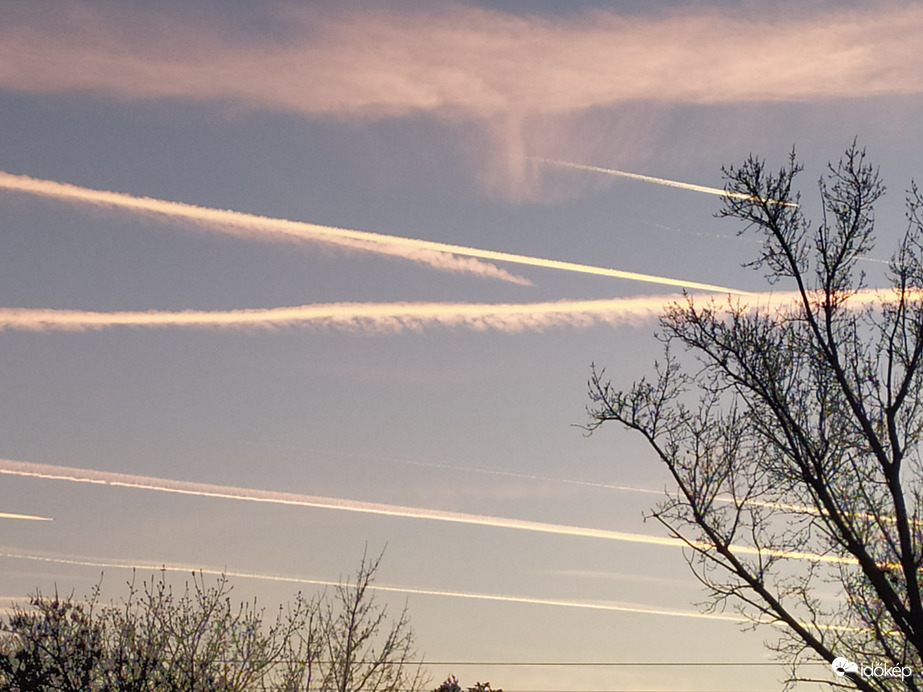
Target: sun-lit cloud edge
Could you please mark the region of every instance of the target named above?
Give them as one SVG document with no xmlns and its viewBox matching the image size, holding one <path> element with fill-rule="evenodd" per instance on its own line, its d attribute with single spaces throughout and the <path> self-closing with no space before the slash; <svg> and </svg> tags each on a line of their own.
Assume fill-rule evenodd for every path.
<svg viewBox="0 0 923 692">
<path fill-rule="evenodd" d="M 179 220 L 251 240 L 275 242 L 325 242 L 361 250 L 397 256 L 412 261 L 422 262 L 443 270 L 468 272 L 521 284 L 530 284 L 527 280 L 481 260 L 487 260 L 657 284 L 686 289 L 746 295 L 745 291 L 705 283 L 537 257 L 392 235 L 334 227 L 257 215 L 94 189 L 0 171 L 0 189 L 53 199 L 64 202 L 109 208 L 171 220 Z"/>
</svg>

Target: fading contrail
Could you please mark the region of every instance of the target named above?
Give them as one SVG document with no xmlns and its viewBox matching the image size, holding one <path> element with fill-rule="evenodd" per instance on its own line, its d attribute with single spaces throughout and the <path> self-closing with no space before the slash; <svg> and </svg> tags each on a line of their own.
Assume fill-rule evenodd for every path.
<svg viewBox="0 0 923 692">
<path fill-rule="evenodd" d="M 693 547 L 707 549 L 713 547 L 706 543 L 685 541 L 681 539 L 594 528 L 423 508 L 240 487 L 210 484 L 153 477 L 0 459 L 0 474 L 122 487 L 215 498 L 356 512 L 404 518 L 422 519 L 551 534 L 671 547 Z M 731 546 L 736 552 L 808 560 L 818 562 L 855 563 L 855 559 L 797 551 L 761 550 L 747 546 Z"/>
<path fill-rule="evenodd" d="M 663 498 L 666 492 L 665 488 L 658 490 L 634 486 L 532 474 L 449 464 L 344 452 L 328 450 L 316 450 L 322 453 L 345 457 L 351 457 L 392 462 L 421 467 L 460 471 L 464 472 L 552 483 L 626 492 L 637 494 L 656 495 Z M 756 506 L 820 516 L 817 509 L 810 506 L 750 499 L 743 504 L 747 506 Z M 715 496 L 715 501 L 730 504 L 736 504 L 741 500 L 725 495 Z M 893 521 L 893 517 L 879 517 L 883 519 Z"/>
<path fill-rule="evenodd" d="M 0 519 L 32 520 L 35 521 L 53 521 L 54 518 L 34 515 L 0 512 Z"/>
<path fill-rule="evenodd" d="M 500 594 L 489 594 L 425 588 L 372 584 L 367 588 L 381 592 L 455 598 L 473 600 L 632 613 L 638 614 L 726 621 L 742 624 L 750 621 L 741 617 L 728 614 L 664 608 L 642 604 L 613 601 L 591 601 L 541 598 Z M 57 564 L 103 568 L 126 569 L 194 573 L 264 581 L 332 587 L 339 586 L 342 582 L 281 575 L 208 568 L 184 564 L 157 563 L 72 556 L 64 556 L 22 551 L 0 547 L 0 558 L 30 560 Z M 857 628 L 811 623 L 804 623 L 824 630 L 845 631 L 863 631 Z"/>
<path fill-rule="evenodd" d="M 742 624 L 743 619 L 732 615 L 663 608 L 641 604 L 604 601 L 583 601 L 481 593 L 411 587 L 372 584 L 368 587 L 373 590 L 383 592 L 513 603 L 667 616 L 729 621 Z M 84 557 L 51 555 L 0 548 L 0 558 L 30 560 L 58 564 L 102 568 L 125 569 L 194 573 L 254 580 L 332 587 L 338 586 L 341 582 L 272 574 L 213 569 L 189 565 L 105 559 Z"/>
<path fill-rule="evenodd" d="M 376 461 L 390 462 L 420 467 L 459 471 L 468 473 L 488 475 L 568 485 L 572 485 L 602 489 L 663 496 L 664 490 L 660 490 L 600 482 L 540 475 L 486 468 L 474 467 L 443 463 L 422 461 L 403 458 L 364 454 L 325 449 L 305 449 L 313 453 L 325 454 L 343 457 Z"/>
<path fill-rule="evenodd" d="M 752 200 L 757 198 L 747 194 L 727 191 L 723 189 L 678 181 L 591 165 L 581 164 L 566 161 L 536 157 L 529 157 L 530 160 L 579 170 L 583 170 L 642 181 L 686 190 L 732 198 Z M 784 206 L 798 206 L 797 204 L 786 202 Z M 772 203 L 778 204 L 777 200 L 767 200 Z"/>
<path fill-rule="evenodd" d="M 131 195 L 116 192 L 96 190 L 59 182 L 0 172 L 0 188 L 76 203 L 118 208 L 137 213 L 182 220 L 241 237 L 257 240 L 284 241 L 322 241 L 370 251 L 399 256 L 409 260 L 423 262 L 439 268 L 477 273 L 522 284 L 530 282 L 501 269 L 475 260 L 488 260 L 652 283 L 688 289 L 745 295 L 747 292 L 716 285 L 516 254 L 468 247 L 444 243 L 313 224 Z M 462 260 L 459 256 L 474 259 Z"/>
</svg>

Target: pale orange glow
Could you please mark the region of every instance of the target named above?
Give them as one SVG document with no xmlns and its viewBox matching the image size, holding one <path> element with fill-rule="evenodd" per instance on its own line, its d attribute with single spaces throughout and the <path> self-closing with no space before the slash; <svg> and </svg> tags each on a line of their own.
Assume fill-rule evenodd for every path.
<svg viewBox="0 0 923 692">
<path fill-rule="evenodd" d="M 317 241 L 333 243 L 356 249 L 392 255 L 453 271 L 464 271 L 520 283 L 529 283 L 494 266 L 461 257 L 495 261 L 652 283 L 688 289 L 747 295 L 744 291 L 709 284 L 490 250 L 486 250 L 444 243 L 313 224 L 124 194 L 116 192 L 95 190 L 63 183 L 0 172 L 0 188 L 69 202 L 124 209 L 131 212 L 193 222 L 215 230 L 255 240 L 282 241 Z"/>
<path fill-rule="evenodd" d="M 611 530 L 423 508 L 266 490 L 209 484 L 111 472 L 0 459 L 0 474 L 121 487 L 214 498 L 355 512 L 402 518 L 421 519 L 550 534 L 599 539 L 668 547 L 694 547 L 707 550 L 713 546 L 697 542 L 688 543 L 678 538 L 663 537 Z M 780 557 L 830 563 L 855 563 L 855 559 L 796 551 L 760 550 L 747 546 L 730 546 L 737 553 Z"/>
</svg>

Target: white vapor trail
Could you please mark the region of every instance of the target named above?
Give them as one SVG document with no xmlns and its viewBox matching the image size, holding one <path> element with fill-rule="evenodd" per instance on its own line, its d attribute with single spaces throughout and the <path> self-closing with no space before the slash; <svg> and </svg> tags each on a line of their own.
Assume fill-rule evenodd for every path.
<svg viewBox="0 0 923 692">
<path fill-rule="evenodd" d="M 581 164 L 566 161 L 536 157 L 530 157 L 531 160 L 553 165 L 575 169 L 601 173 L 618 177 L 626 178 L 697 192 L 739 199 L 754 199 L 753 196 L 742 193 L 725 191 L 723 189 L 678 181 L 591 165 Z M 797 206 L 796 204 L 786 202 L 783 206 Z M 774 200 L 768 200 L 773 203 L 778 203 Z"/>
<path fill-rule="evenodd" d="M 99 312 L 76 310 L 17 308 L 0 308 L 0 331 L 82 331 L 121 327 L 165 328 L 170 327 L 236 329 L 268 329 L 297 326 L 382 332 L 420 329 L 428 325 L 514 332 L 558 326 L 584 327 L 599 324 L 637 324 L 656 319 L 664 308 L 683 296 L 665 295 L 595 300 L 559 301 L 517 304 L 444 303 L 332 303 L 261 309 L 244 309 L 224 311 L 145 311 Z"/>
<path fill-rule="evenodd" d="M 703 543 L 692 543 L 676 538 L 662 537 L 612 530 L 431 509 L 267 490 L 220 485 L 52 465 L 0 459 L 0 474 L 112 486 L 243 501 L 339 510 L 403 518 L 422 519 L 551 534 L 672 547 L 694 547 L 708 549 L 710 545 Z M 731 546 L 740 553 L 769 555 L 820 562 L 853 563 L 853 559 L 795 551 L 758 550 L 748 546 Z"/>
<path fill-rule="evenodd" d="M 639 324 L 657 319 L 667 307 L 684 301 L 691 296 L 675 294 L 591 300 L 568 300 L 531 303 L 433 303 L 422 302 L 311 304 L 287 307 L 217 311 L 132 311 L 110 312 L 33 308 L 0 308 L 0 331 L 84 331 L 121 327 L 154 328 L 271 329 L 285 327 L 308 326 L 324 329 L 341 329 L 379 333 L 421 329 L 429 325 L 510 332 L 518 332 L 560 326 L 587 327 L 599 324 Z M 794 292 L 752 294 L 746 299 L 735 299 L 728 307 L 752 310 L 773 308 L 777 310 L 798 309 L 800 297 Z M 865 289 L 849 296 L 844 304 L 852 310 L 875 304 L 892 302 L 899 297 L 896 292 Z M 921 289 L 908 289 L 904 294 L 914 300 L 921 300 Z"/>
<path fill-rule="evenodd" d="M 12 513 L 0 512 L 0 519 L 30 520 L 35 521 L 53 521 L 54 518 L 34 515 Z"/>
<path fill-rule="evenodd" d="M 729 621 L 739 623 L 744 621 L 740 618 L 732 615 L 662 608 L 640 604 L 604 601 L 582 601 L 496 594 L 490 594 L 412 587 L 373 584 L 368 587 L 373 590 L 383 592 L 525 604 L 667 616 Z M 189 565 L 158 563 L 70 556 L 47 555 L 39 553 L 18 551 L 7 548 L 0 548 L 0 558 L 30 560 L 59 564 L 100 568 L 128 569 L 195 573 L 255 580 L 321 586 L 337 586 L 340 582 L 272 574 L 205 568 Z"/>
<path fill-rule="evenodd" d="M 688 289 L 746 295 L 743 291 L 709 284 L 607 268 L 437 242 L 313 224 L 131 195 L 116 192 L 96 190 L 59 182 L 0 172 L 0 188 L 63 201 L 109 208 L 117 208 L 136 213 L 181 220 L 253 240 L 286 241 L 321 241 L 369 251 L 398 256 L 408 260 L 424 262 L 438 268 L 456 271 L 466 271 L 527 285 L 527 280 L 480 260 L 495 261 L 645 282 Z"/>
</svg>

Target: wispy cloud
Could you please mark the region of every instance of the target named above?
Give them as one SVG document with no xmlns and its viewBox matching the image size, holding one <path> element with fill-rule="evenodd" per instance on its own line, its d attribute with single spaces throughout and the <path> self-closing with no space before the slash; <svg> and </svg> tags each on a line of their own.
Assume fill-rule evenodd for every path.
<svg viewBox="0 0 923 692">
<path fill-rule="evenodd" d="M 744 621 L 739 617 L 727 614 L 705 613 L 689 610 L 671 609 L 636 603 L 608 601 L 557 599 L 512 595 L 479 593 L 408 586 L 373 584 L 368 588 L 382 592 L 520 604 L 634 613 L 639 614 L 727 621 L 739 623 Z M 32 552 L 0 547 L 0 558 L 30 560 L 54 564 L 116 569 L 130 569 L 189 573 L 194 572 L 216 576 L 223 575 L 234 578 L 287 583 L 299 585 L 335 586 L 340 582 L 257 572 L 209 568 L 194 565 L 146 561 L 122 560 Z"/>
<path fill-rule="evenodd" d="M 480 8 L 450 1 L 418 6 L 261 3 L 259 30 L 254 30 L 252 14 L 176 5 L 169 11 L 140 4 L 38 1 L 5 5 L 0 30 L 0 88 L 37 93 L 86 93 L 123 100 L 179 99 L 211 103 L 223 108 L 283 111 L 316 118 L 370 121 L 426 113 L 449 123 L 472 124 L 484 132 L 489 143 L 478 151 L 479 171 L 507 194 L 534 197 L 536 181 L 517 156 L 534 152 L 557 158 L 574 158 L 569 146 L 548 146 L 553 142 L 573 144 L 574 117 L 627 105 L 673 103 L 718 104 L 876 97 L 923 93 L 923 54 L 917 47 L 923 29 L 923 7 L 913 2 L 874 2 L 852 9 L 829 3 L 808 7 L 790 2 L 777 11 L 698 5 L 643 15 L 596 9 L 554 17 Z"/>
<path fill-rule="evenodd" d="M 3 9 L 1 87 L 37 92 L 90 91 L 126 99 L 185 98 L 320 115 L 383 117 L 422 111 L 479 115 L 573 111 L 630 101 L 717 103 L 923 92 L 923 56 L 914 47 L 923 27 L 923 9 L 915 3 L 873 3 L 859 9 L 826 8 L 754 14 L 729 9 L 695 8 L 646 16 L 595 10 L 554 18 L 441 3 L 426 10 L 384 7 L 339 9 L 268 5 L 262 31 L 253 31 L 248 16 L 189 9 L 166 12 L 140 5 L 35 2 Z"/>
<path fill-rule="evenodd" d="M 180 220 L 249 239 L 276 242 L 308 241 L 332 243 L 356 249 L 398 256 L 408 260 L 422 262 L 441 269 L 469 272 L 520 283 L 530 283 L 480 259 L 651 283 L 689 289 L 741 294 L 746 292 L 710 284 L 549 259 L 391 235 L 339 228 L 144 197 L 139 197 L 117 192 L 96 190 L 63 183 L 0 172 L 0 188 L 69 202 L 123 210 L 167 219 Z"/>
<path fill-rule="evenodd" d="M 402 518 L 419 519 L 549 534 L 679 548 L 694 546 L 706 549 L 710 546 L 704 543 L 690 543 L 677 538 L 656 536 L 620 531 L 425 508 L 404 506 L 276 491 L 220 485 L 94 470 L 0 459 L 0 474 L 164 492 L 195 496 L 353 512 Z M 799 551 L 760 550 L 747 546 L 732 546 L 737 553 L 767 555 L 820 562 L 855 563 L 852 559 Z"/>
</svg>

